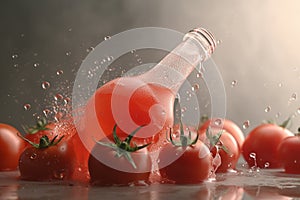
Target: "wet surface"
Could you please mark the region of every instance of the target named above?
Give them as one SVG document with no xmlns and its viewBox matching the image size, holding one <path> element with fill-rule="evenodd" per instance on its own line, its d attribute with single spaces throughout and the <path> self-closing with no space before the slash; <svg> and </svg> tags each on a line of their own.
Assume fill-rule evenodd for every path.
<svg viewBox="0 0 300 200">
<path fill-rule="evenodd" d="M 293 175 L 285 174 L 280 170 L 262 170 L 258 171 L 241 170 L 238 172 L 232 172 L 224 174 L 218 174 L 216 180 L 194 185 L 173 185 L 155 184 L 148 186 L 109 187 L 93 187 L 87 184 L 66 182 L 35 182 L 23 181 L 18 179 L 19 174 L 17 171 L 11 172 L 0 172 L 0 200 L 26 199 L 74 199 L 72 200 L 80 199 L 84 200 L 93 199 L 120 199 L 124 200 L 131 199 L 155 200 L 176 199 L 201 199 L 205 200 L 216 199 L 228 200 L 247 199 L 300 199 L 300 175 Z"/>
</svg>

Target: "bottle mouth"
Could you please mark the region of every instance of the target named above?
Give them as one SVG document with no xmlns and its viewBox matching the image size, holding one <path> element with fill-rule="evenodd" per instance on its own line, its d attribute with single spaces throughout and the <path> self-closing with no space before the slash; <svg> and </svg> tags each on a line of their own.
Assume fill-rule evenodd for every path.
<svg viewBox="0 0 300 200">
<path fill-rule="evenodd" d="M 201 28 L 196 28 L 189 31 L 189 33 L 195 35 L 197 37 L 199 37 L 205 40 L 210 48 L 210 53 L 213 53 L 217 45 L 216 39 L 215 38 L 211 32 L 205 29 L 200 27 Z"/>
</svg>

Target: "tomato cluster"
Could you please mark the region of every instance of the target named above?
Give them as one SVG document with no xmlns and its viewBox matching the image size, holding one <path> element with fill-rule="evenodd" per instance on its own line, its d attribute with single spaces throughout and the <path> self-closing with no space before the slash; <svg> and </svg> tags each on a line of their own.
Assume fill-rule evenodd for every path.
<svg viewBox="0 0 300 200">
<path fill-rule="evenodd" d="M 23 137 L 14 127 L 4 124 L 0 124 L 0 144 L 6 148 L 0 148 L 0 153 L 3 160 L 0 164 L 0 170 L 15 170 L 19 168 L 20 178 L 24 180 L 37 181 L 70 180 L 89 182 L 94 185 L 111 185 L 146 184 L 157 180 L 162 183 L 193 184 L 204 181 L 218 173 L 224 173 L 235 169 L 241 153 L 250 167 L 269 168 L 284 168 L 286 172 L 299 174 L 300 164 L 300 137 L 294 135 L 284 126 L 269 123 L 260 125 L 253 129 L 245 138 L 242 132 L 234 122 L 226 119 L 209 119 L 197 128 L 184 125 L 181 121 L 165 131 L 164 137 L 160 138 L 158 142 L 142 144 L 136 143 L 135 136 L 144 126 L 139 127 L 126 137 L 120 133 L 119 126 L 115 125 L 111 134 L 107 137 L 95 142 L 93 149 L 90 153 L 82 143 L 74 125 L 71 120 L 63 120 L 59 122 L 49 123 L 42 118 L 35 126 L 26 129 L 26 133 Z M 153 179 L 155 173 L 160 174 L 159 178 Z M 159 145 L 159 149 L 152 147 Z"/>
<path fill-rule="evenodd" d="M 287 129 L 290 119 L 287 119 L 282 125 L 278 125 L 273 123 L 266 123 L 258 126 L 251 131 L 247 136 L 245 140 L 244 144 L 242 148 L 242 153 L 244 158 L 247 162 L 250 168 L 251 167 L 268 168 L 273 169 L 280 168 L 284 168 L 286 173 L 300 174 L 300 137 L 292 133 Z"/>
</svg>

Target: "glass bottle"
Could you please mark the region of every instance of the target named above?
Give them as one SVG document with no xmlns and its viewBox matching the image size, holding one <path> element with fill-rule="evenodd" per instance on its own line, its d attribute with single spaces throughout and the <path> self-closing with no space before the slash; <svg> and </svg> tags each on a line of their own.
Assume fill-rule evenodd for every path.
<svg viewBox="0 0 300 200">
<path fill-rule="evenodd" d="M 166 129 L 173 125 L 173 116 L 174 100 L 180 87 L 192 71 L 204 61 L 208 59 L 214 51 L 216 46 L 216 41 L 213 35 L 205 29 L 201 28 L 196 28 L 185 34 L 182 42 L 171 52 L 149 71 L 141 75 L 130 77 L 123 77 L 117 78 L 107 83 L 98 89 L 88 102 L 83 120 L 83 129 L 84 137 L 81 138 L 88 149 L 91 150 L 96 141 L 104 137 L 111 137 L 113 127 L 117 124 L 117 133 L 119 137 L 125 137 L 138 128 L 138 127 L 143 126 L 135 135 L 133 140 L 136 144 L 155 143 L 161 134 L 165 134 Z"/>
</svg>

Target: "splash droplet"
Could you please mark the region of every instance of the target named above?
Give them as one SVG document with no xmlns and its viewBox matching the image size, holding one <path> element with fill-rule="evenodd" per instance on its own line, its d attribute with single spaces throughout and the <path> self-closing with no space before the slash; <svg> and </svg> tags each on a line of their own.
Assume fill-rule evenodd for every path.
<svg viewBox="0 0 300 200">
<path fill-rule="evenodd" d="M 263 110 L 266 112 L 270 112 L 271 111 L 271 107 L 269 106 L 268 106 Z"/>
<path fill-rule="evenodd" d="M 221 41 L 220 39 L 216 41 L 217 45 L 220 45 L 222 43 L 222 39 Z"/>
<path fill-rule="evenodd" d="M 55 95 L 54 98 L 55 101 L 62 100 L 63 99 L 63 95 L 62 95 L 58 93 L 58 94 Z"/>
<path fill-rule="evenodd" d="M 218 118 L 218 120 L 217 118 L 214 122 L 215 125 L 220 126 L 222 124 L 222 120 Z"/>
<path fill-rule="evenodd" d="M 231 87 L 235 87 L 237 84 L 237 80 L 233 80 L 231 83 Z"/>
<path fill-rule="evenodd" d="M 194 84 L 192 87 L 192 91 L 195 91 L 199 89 L 200 88 L 199 84 Z"/>
<path fill-rule="evenodd" d="M 136 52 L 136 50 L 134 49 L 130 51 L 132 54 Z"/>
<path fill-rule="evenodd" d="M 63 70 L 58 70 L 56 73 L 58 76 L 63 74 L 64 73 Z"/>
<path fill-rule="evenodd" d="M 282 87 L 283 85 L 284 84 L 280 83 L 279 82 L 278 87 Z"/>
<path fill-rule="evenodd" d="M 68 97 L 64 98 L 64 103 L 65 105 L 70 104 L 68 103 L 72 100 Z"/>
<path fill-rule="evenodd" d="M 278 113 L 276 113 L 275 117 L 278 118 L 282 115 L 281 114 L 279 111 Z"/>
<path fill-rule="evenodd" d="M 105 35 L 104 40 L 108 40 L 112 37 L 110 36 L 106 36 Z"/>
<path fill-rule="evenodd" d="M 297 98 L 297 93 L 293 93 L 290 98 L 290 101 L 295 101 Z"/>
<path fill-rule="evenodd" d="M 39 63 L 35 63 L 32 65 L 36 68 L 39 67 Z"/>
<path fill-rule="evenodd" d="M 113 60 L 113 56 L 109 56 L 105 59 L 109 62 Z"/>
<path fill-rule="evenodd" d="M 67 55 L 65 56 L 70 56 L 71 54 L 71 52 L 69 51 L 65 53 Z"/>
<path fill-rule="evenodd" d="M 12 59 L 14 59 L 18 58 L 18 55 L 17 54 L 13 54 L 12 57 Z"/>
<path fill-rule="evenodd" d="M 253 159 L 256 159 L 256 153 L 253 152 L 249 154 L 249 157 Z"/>
<path fill-rule="evenodd" d="M 300 106 L 297 110 L 297 113 L 300 114 Z"/>
<path fill-rule="evenodd" d="M 48 115 L 50 112 L 50 110 L 49 109 L 45 109 L 44 108 L 43 113 L 45 116 L 46 117 L 48 117 Z"/>
<path fill-rule="evenodd" d="M 245 129 L 249 128 L 250 124 L 250 122 L 251 121 L 247 120 L 243 123 L 242 127 L 243 125 L 243 129 Z"/>
<path fill-rule="evenodd" d="M 200 73 L 200 72 L 196 74 L 196 77 L 199 78 L 203 78 L 203 73 Z"/>
<path fill-rule="evenodd" d="M 50 83 L 46 81 L 44 81 L 44 83 L 43 81 L 41 85 L 42 89 L 44 89 L 45 90 L 49 88 L 50 87 Z"/>
<path fill-rule="evenodd" d="M 31 160 L 33 160 L 37 158 L 37 154 L 35 153 L 33 153 L 30 157 Z"/>
<path fill-rule="evenodd" d="M 31 109 L 31 105 L 27 103 L 28 104 L 24 104 L 23 107 L 25 111 L 26 109 L 26 111 Z"/>
<path fill-rule="evenodd" d="M 86 49 L 86 52 L 90 52 L 94 50 L 94 47 L 90 47 Z"/>
<path fill-rule="evenodd" d="M 269 168 L 270 164 L 271 163 L 267 162 L 264 164 L 264 168 Z"/>
</svg>

